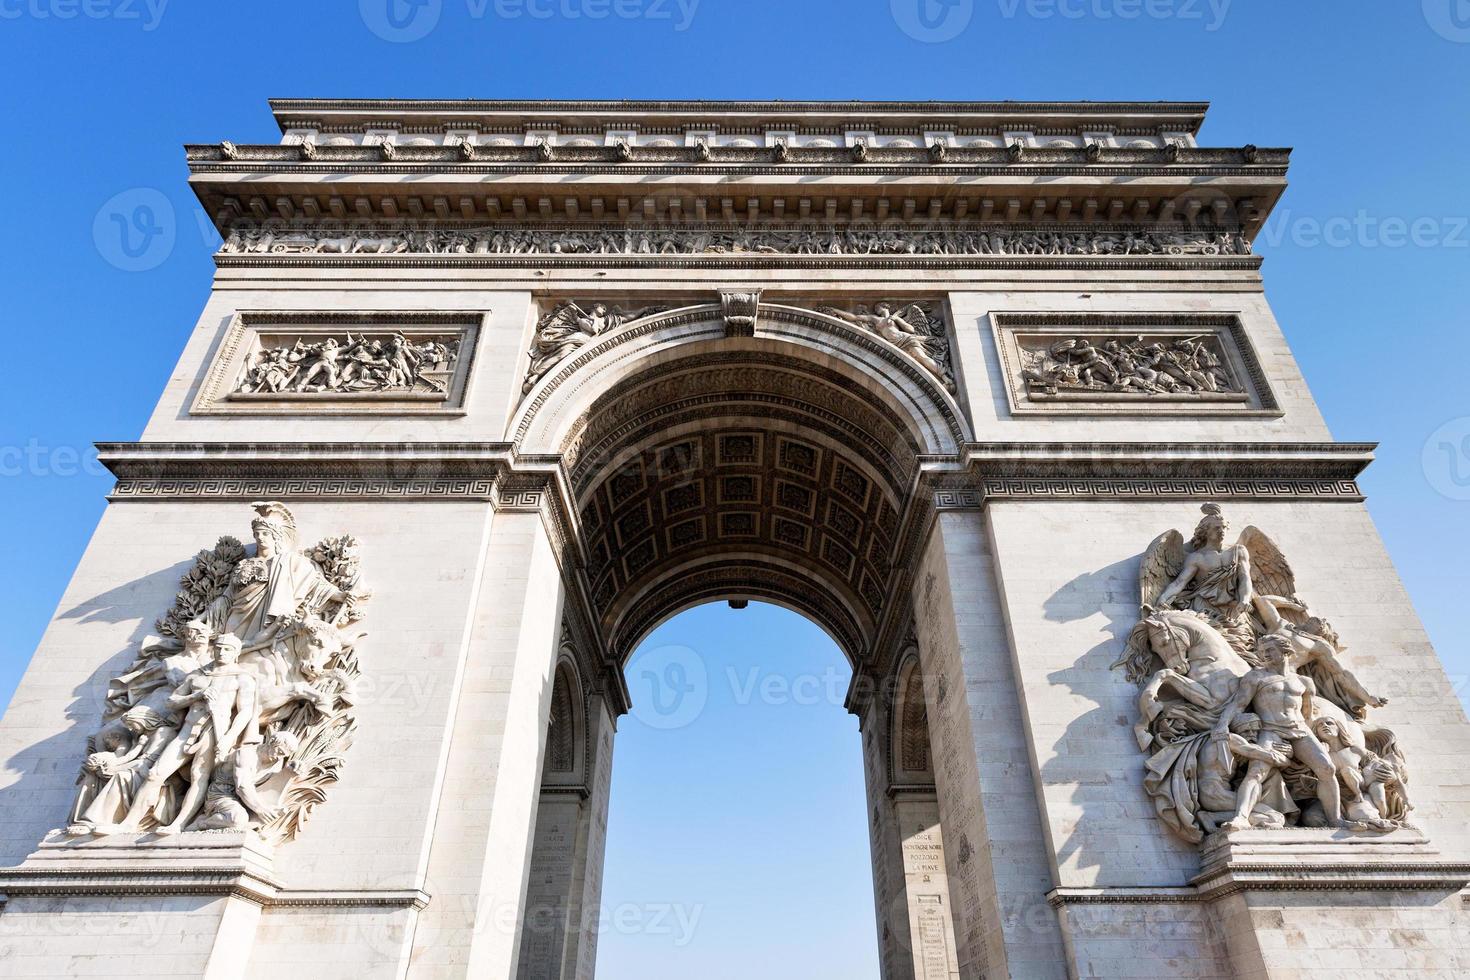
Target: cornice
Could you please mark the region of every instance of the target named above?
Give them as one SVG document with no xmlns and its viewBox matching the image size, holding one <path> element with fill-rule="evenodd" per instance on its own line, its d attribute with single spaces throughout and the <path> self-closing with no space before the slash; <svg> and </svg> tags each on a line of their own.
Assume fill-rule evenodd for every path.
<svg viewBox="0 0 1470 980">
<path fill-rule="evenodd" d="M 1057 117 L 1084 120 L 1095 126 L 1154 123 L 1197 134 L 1210 105 L 1206 102 L 950 101 L 845 101 L 561 100 L 460 100 L 270 99 L 269 105 L 283 132 L 301 120 L 346 116 L 399 121 L 430 119 L 462 125 L 475 117 L 533 118 L 539 121 L 564 117 L 563 124 L 576 125 L 592 118 L 601 122 L 651 121 L 660 116 L 707 124 L 730 122 L 738 124 L 786 123 L 804 116 L 838 117 L 851 122 L 884 120 L 901 115 L 941 124 L 971 122 L 976 116 L 1013 123 L 1046 123 Z"/>
<path fill-rule="evenodd" d="M 1174 444 L 1170 443 L 990 443 L 965 446 L 960 467 L 970 477 L 968 488 L 950 475 L 936 482 L 936 505 L 941 509 L 976 507 L 1003 500 L 1236 499 L 1363 501 L 1356 479 L 1373 460 L 1374 443 L 1261 443 Z"/>
<path fill-rule="evenodd" d="M 468 152 L 459 145 L 396 145 L 388 159 L 379 145 L 241 144 L 185 144 L 186 158 L 194 174 L 255 174 L 261 171 L 340 175 L 346 163 L 354 173 L 416 173 L 429 169 L 448 174 L 498 175 L 527 172 L 543 175 L 605 173 L 643 176 L 755 174 L 797 178 L 816 175 L 868 176 L 877 172 L 930 177 L 1028 177 L 1245 176 L 1285 178 L 1290 160 L 1290 148 L 1031 147 L 1017 154 L 1007 147 L 959 147 L 946 150 L 944 163 L 935 162 L 931 150 L 919 147 L 876 147 L 865 150 L 862 162 L 856 162 L 853 150 L 841 147 L 792 147 L 783 149 L 784 162 L 778 162 L 777 150 L 761 147 L 539 146 L 476 146 Z"/>
<path fill-rule="evenodd" d="M 919 496 L 932 493 L 941 509 L 1025 496 L 1160 497 L 1196 496 L 1188 481 L 1217 482 L 1226 496 L 1285 496 L 1363 499 L 1354 481 L 1372 461 L 1376 444 L 1327 442 L 1137 443 L 974 443 L 966 443 L 956 455 L 923 456 L 914 492 Z M 232 497 L 255 492 L 245 487 L 232 492 L 230 482 L 280 483 L 286 496 L 413 496 L 405 488 L 432 483 L 434 497 L 495 500 L 498 494 L 556 489 L 569 502 L 574 499 L 559 456 L 517 454 L 512 443 L 135 443 L 97 443 L 99 459 L 119 480 L 113 499 L 168 495 L 164 488 L 175 483 L 181 496 Z"/>
</svg>

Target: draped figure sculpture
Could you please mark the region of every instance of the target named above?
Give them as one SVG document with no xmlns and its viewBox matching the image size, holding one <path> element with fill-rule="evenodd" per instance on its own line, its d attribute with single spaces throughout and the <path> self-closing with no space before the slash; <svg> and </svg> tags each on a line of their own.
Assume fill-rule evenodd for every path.
<svg viewBox="0 0 1470 980">
<path fill-rule="evenodd" d="M 359 587 L 358 543 L 349 536 L 328 538 L 307 551 L 298 550 L 295 517 L 283 503 L 255 502 L 252 549 L 227 536 L 195 558 L 170 611 L 156 624 L 160 634 L 143 640 L 134 663 L 109 684 L 101 727 L 90 739 L 66 833 L 71 836 L 247 829 L 273 841 L 293 838 L 338 775 L 354 732 L 354 689 L 360 672 L 354 648 L 362 635 L 354 628 L 369 593 Z"/>
</svg>

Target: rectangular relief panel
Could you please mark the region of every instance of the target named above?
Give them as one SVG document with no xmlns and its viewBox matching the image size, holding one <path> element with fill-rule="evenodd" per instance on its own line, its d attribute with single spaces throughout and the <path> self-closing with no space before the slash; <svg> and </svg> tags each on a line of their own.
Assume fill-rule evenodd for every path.
<svg viewBox="0 0 1470 980">
<path fill-rule="evenodd" d="M 193 404 L 191 415 L 462 415 L 478 331 L 486 313 L 477 311 L 425 312 L 364 312 L 240 311 L 233 318 Z"/>
<path fill-rule="evenodd" d="M 1278 417 L 1282 414 L 1238 315 L 1231 313 L 996 313 L 990 316 L 1010 410 L 1016 416 L 1055 415 L 1119 416 L 1130 415 Z"/>
</svg>

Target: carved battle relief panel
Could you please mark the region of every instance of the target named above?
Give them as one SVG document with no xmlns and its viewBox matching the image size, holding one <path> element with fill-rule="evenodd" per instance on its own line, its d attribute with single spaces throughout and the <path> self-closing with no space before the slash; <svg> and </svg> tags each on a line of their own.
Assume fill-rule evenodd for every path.
<svg viewBox="0 0 1470 980">
<path fill-rule="evenodd" d="M 1012 415 L 1219 415 L 1277 417 L 1281 412 L 1241 322 L 1235 314 L 994 313 L 990 318 Z"/>
<path fill-rule="evenodd" d="M 195 415 L 251 415 L 461 414 L 482 314 L 461 312 L 290 312 L 240 312 L 232 320 L 191 409 Z"/>
</svg>

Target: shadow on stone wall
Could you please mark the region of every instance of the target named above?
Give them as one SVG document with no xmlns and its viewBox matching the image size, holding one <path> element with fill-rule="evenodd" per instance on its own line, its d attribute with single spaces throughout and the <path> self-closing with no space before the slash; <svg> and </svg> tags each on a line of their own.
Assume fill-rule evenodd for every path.
<svg viewBox="0 0 1470 980">
<path fill-rule="evenodd" d="M 65 709 L 67 729 L 30 744 L 4 761 L 6 768 L 21 775 L 15 782 L 0 788 L 0 812 L 7 815 L 0 866 L 17 864 L 26 857 L 49 831 L 66 825 L 77 775 L 87 752 L 87 738 L 100 728 L 108 681 L 123 673 L 136 657 L 140 643 L 154 630 L 154 619 L 167 611 L 181 578 L 194 563 L 194 557 L 108 590 L 58 613 L 55 622 L 122 624 L 138 620 L 123 646 L 114 648 L 110 655 L 98 650 L 97 669 L 71 691 L 72 699 Z M 23 681 L 13 700 L 8 714 L 37 700 Z"/>
<path fill-rule="evenodd" d="M 1040 767 L 1044 785 L 1073 785 L 1071 803 L 1087 812 L 1069 836 L 1054 841 L 1059 866 L 1073 859 L 1078 867 L 1101 869 L 1100 884 L 1138 884 L 1139 860 L 1172 868 L 1197 860 L 1191 848 L 1158 831 L 1147 796 L 1142 789 L 1139 759 L 1132 733 L 1133 715 L 1117 707 L 1134 699 L 1135 691 L 1120 672 L 1111 669 L 1139 618 L 1138 576 L 1140 558 L 1130 558 L 1076 577 L 1048 598 L 1043 607 L 1047 622 L 1072 623 L 1100 614 L 1107 616 L 1106 636 L 1079 656 L 1070 667 L 1047 674 L 1049 683 L 1067 687 L 1074 695 L 1092 702 L 1096 707 L 1072 719 L 1062 736 L 1051 745 L 1054 756 Z M 1104 701 L 1107 693 L 1117 690 L 1118 701 Z M 1134 852 L 1123 865 L 1118 862 L 1124 852 Z M 1145 857 L 1138 850 L 1155 852 Z"/>
</svg>

